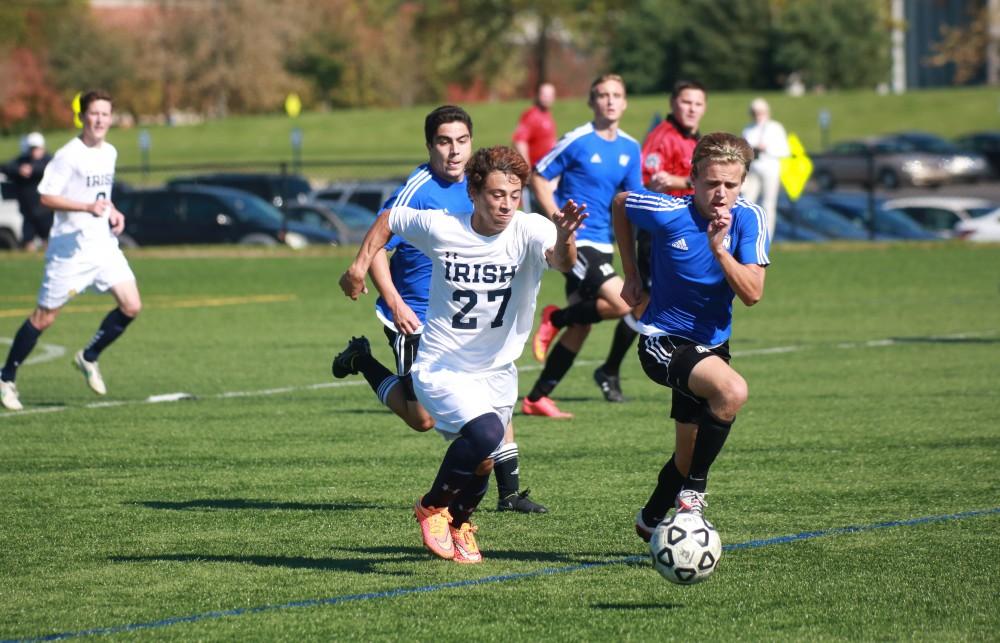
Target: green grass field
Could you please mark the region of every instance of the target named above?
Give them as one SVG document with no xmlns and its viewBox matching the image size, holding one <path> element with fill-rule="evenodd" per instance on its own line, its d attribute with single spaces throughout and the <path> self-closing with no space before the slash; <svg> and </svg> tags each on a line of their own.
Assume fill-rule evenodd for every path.
<svg viewBox="0 0 1000 643">
<path fill-rule="evenodd" d="M 318 185 L 336 178 L 376 178 L 407 175 L 415 164 L 426 159 L 422 130 L 424 117 L 434 105 L 392 109 L 359 109 L 304 113 L 294 121 L 283 115 L 233 117 L 192 126 L 176 127 L 154 126 L 146 128 L 151 136 L 150 164 L 154 165 L 267 162 L 256 170 L 276 171 L 279 162 L 291 160 L 290 130 L 297 126 L 303 133 L 302 159 L 307 165 L 303 171 Z M 835 92 L 794 97 L 779 93 L 765 94 L 772 105 L 773 116 L 800 137 L 809 153 L 821 151 L 820 109 L 831 113 L 830 142 L 914 128 L 951 137 L 974 130 L 1000 129 L 1000 102 L 994 89 L 981 87 L 913 91 L 900 95 L 881 95 L 868 91 Z M 465 105 L 473 118 L 476 146 L 508 144 L 518 117 L 529 101 L 474 103 Z M 739 133 L 748 122 L 747 106 L 756 93 L 711 91 L 702 131 L 724 130 Z M 141 156 L 138 140 L 141 128 L 112 130 L 108 138 L 119 149 L 118 178 L 136 184 L 153 184 L 193 170 L 158 171 L 150 175 L 121 171 L 127 166 L 140 166 Z M 667 95 L 631 97 L 621 124 L 624 130 L 641 140 L 647 131 L 654 113 L 665 115 L 669 110 Z M 563 97 L 552 110 L 561 134 L 591 119 L 592 115 L 583 97 Z M 14 157 L 18 149 L 18 137 L 0 137 L 0 158 Z M 45 132 L 53 151 L 74 135 L 74 131 Z M 361 165 L 363 159 L 398 160 L 379 165 Z M 307 164 L 332 161 L 347 164 L 342 166 L 312 166 Z"/>
<path fill-rule="evenodd" d="M 516 416 L 523 485 L 552 510 L 542 517 L 496 513 L 494 485 L 476 516 L 485 564 L 466 567 L 434 559 L 422 549 L 410 507 L 432 480 L 445 445 L 437 435 L 413 433 L 382 408 L 360 378 L 332 381 L 329 361 L 352 334 L 368 333 L 379 357 L 389 357 L 368 301 L 353 304 L 339 295 L 335 280 L 348 261 L 348 249 L 273 252 L 233 249 L 136 251 L 129 256 L 145 297 L 145 313 L 101 359 L 111 394 L 98 404 L 70 364 L 71 354 L 88 340 L 112 300 L 88 294 L 69 305 L 17 378 L 27 411 L 0 416 L 0 639 L 67 638 L 97 633 L 138 640 L 843 640 L 995 640 L 1000 629 L 1000 416 L 996 405 L 1000 366 L 1000 246 L 920 245 L 776 246 L 762 304 L 736 312 L 733 364 L 748 378 L 752 395 L 713 471 L 708 513 L 729 549 L 710 581 L 690 588 L 669 585 L 652 570 L 631 525 L 673 443 L 664 390 L 650 383 L 630 356 L 622 376 L 628 404 L 603 403 L 590 375 L 609 345 L 611 326 L 598 327 L 556 397 L 577 419 L 563 422 Z M 32 304 L 43 264 L 38 256 L 6 256 L 0 291 L 0 338 L 10 338 Z M 545 280 L 542 302 L 560 300 L 561 278 L 553 272 Z M 527 354 L 520 362 L 522 392 L 530 387 L 538 367 Z M 196 400 L 149 404 L 149 396 L 182 392 Z"/>
</svg>

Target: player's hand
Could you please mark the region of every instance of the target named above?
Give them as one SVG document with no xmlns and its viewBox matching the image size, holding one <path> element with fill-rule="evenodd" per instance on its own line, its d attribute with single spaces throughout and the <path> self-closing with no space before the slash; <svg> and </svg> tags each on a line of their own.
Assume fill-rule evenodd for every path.
<svg viewBox="0 0 1000 643">
<path fill-rule="evenodd" d="M 109 218 L 114 208 L 112 202 L 106 199 L 97 199 L 87 210 L 95 216 L 98 217 L 104 217 Z"/>
<path fill-rule="evenodd" d="M 26 178 L 30 178 L 32 173 L 32 165 L 28 163 L 23 163 L 18 166 L 18 172 L 22 177 Z"/>
<path fill-rule="evenodd" d="M 716 254 L 725 251 L 724 242 L 726 236 L 729 232 L 731 226 L 732 218 L 732 213 L 728 211 L 718 215 L 710 221 L 706 232 L 711 249 Z"/>
<path fill-rule="evenodd" d="M 364 273 L 359 273 L 349 268 L 339 279 L 339 284 L 344 294 L 353 300 L 357 300 L 360 295 L 369 293 L 365 281 Z"/>
<path fill-rule="evenodd" d="M 665 171 L 662 170 L 655 173 L 651 176 L 647 187 L 654 192 L 664 193 L 670 189 L 670 181 L 671 175 Z"/>
<path fill-rule="evenodd" d="M 405 335 L 411 335 L 416 332 L 420 325 L 420 320 L 409 306 L 404 302 L 401 299 L 398 304 L 391 307 L 395 326 L 399 332 Z"/>
<path fill-rule="evenodd" d="M 552 221 L 557 225 L 557 230 L 567 236 L 578 229 L 589 215 L 586 211 L 586 204 L 576 204 L 571 198 L 561 209 L 552 215 Z"/>
<path fill-rule="evenodd" d="M 642 300 L 643 292 L 642 283 L 641 279 L 637 276 L 630 277 L 626 276 L 622 286 L 621 295 L 622 299 L 632 308 L 636 307 Z"/>
<path fill-rule="evenodd" d="M 124 214 L 112 206 L 108 215 L 109 224 L 113 233 L 117 236 L 121 234 L 124 230 L 126 221 Z"/>
</svg>

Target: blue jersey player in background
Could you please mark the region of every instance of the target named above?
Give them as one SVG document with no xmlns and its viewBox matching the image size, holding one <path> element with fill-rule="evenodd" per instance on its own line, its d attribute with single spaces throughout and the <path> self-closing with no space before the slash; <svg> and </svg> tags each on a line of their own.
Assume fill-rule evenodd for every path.
<svg viewBox="0 0 1000 643">
<path fill-rule="evenodd" d="M 647 542 L 672 505 L 679 511 L 703 513 L 708 471 L 725 444 L 737 413 L 748 399 L 747 381 L 730 366 L 729 338 L 731 334 L 733 298 L 737 297 L 748 307 L 762 299 L 770 241 L 763 209 L 739 196 L 754 152 L 742 138 L 726 133 L 714 133 L 701 138 L 694 151 L 692 167 L 693 195 L 678 198 L 644 190 L 619 194 L 614 201 L 614 227 L 620 249 L 625 282 L 622 294 L 631 303 L 639 302 L 643 286 L 636 262 L 633 226 L 651 234 L 651 287 L 649 304 L 640 321 L 639 360 L 645 372 L 655 382 L 672 389 L 671 417 L 675 420 L 675 452 L 661 470 L 653 493 L 636 518 L 636 533 Z"/>
<path fill-rule="evenodd" d="M 376 315 L 382 323 L 396 362 L 396 374 L 392 372 L 371 355 L 369 341 L 363 337 L 352 339 L 345 350 L 334 358 L 333 374 L 339 378 L 360 372 L 383 403 L 415 430 L 426 431 L 434 427 L 434 420 L 417 399 L 410 374 L 419 346 L 428 307 L 432 262 L 420 250 L 395 235 L 374 257 L 368 273 L 380 294 L 376 304 Z M 443 216 L 473 212 L 473 203 L 468 192 L 465 169 L 472 153 L 472 119 L 462 107 L 447 105 L 437 108 L 425 117 L 424 130 L 430 160 L 418 167 L 384 204 L 383 210 L 405 207 L 417 210 L 436 210 Z M 529 498 L 527 489 L 521 493 L 519 483 L 519 453 L 512 426 L 508 424 L 503 443 L 493 456 L 499 496 L 498 509 L 530 513 L 545 513 L 547 509 Z"/>
<path fill-rule="evenodd" d="M 609 74 L 597 78 L 592 84 L 588 103 L 593 112 L 594 120 L 566 134 L 536 166 L 531 182 L 532 190 L 543 213 L 550 214 L 559 210 L 558 205 L 572 200 L 586 209 L 589 217 L 576 233 L 577 261 L 571 273 L 566 274 L 567 307 L 561 309 L 551 305 L 543 309 L 541 323 L 533 340 L 533 355 L 546 366 L 522 404 L 524 414 L 560 418 L 573 417 L 558 408 L 549 396 L 571 367 L 594 323 L 607 319 L 623 318 L 631 309 L 620 295 L 622 283 L 613 266 L 613 236 L 611 226 L 611 202 L 618 191 L 641 189 L 641 150 L 638 142 L 619 128 L 619 122 L 627 106 L 624 83 L 620 76 Z M 616 367 L 612 374 L 599 367 L 593 376 L 608 401 L 623 402 Z M 625 355 L 632 338 L 622 344 L 617 335 L 611 349 Z M 560 341 L 549 351 L 549 346 L 564 327 Z"/>
</svg>

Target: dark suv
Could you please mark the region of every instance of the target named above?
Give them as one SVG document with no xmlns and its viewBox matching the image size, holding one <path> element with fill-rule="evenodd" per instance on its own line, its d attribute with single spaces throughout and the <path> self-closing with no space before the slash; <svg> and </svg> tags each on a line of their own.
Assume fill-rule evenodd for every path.
<svg viewBox="0 0 1000 643">
<path fill-rule="evenodd" d="M 291 174 L 219 173 L 175 178 L 167 182 L 168 187 L 183 185 L 208 185 L 226 187 L 242 190 L 258 196 L 276 207 L 281 208 L 296 203 L 306 203 L 312 190 L 308 181 L 301 175 Z"/>
<path fill-rule="evenodd" d="M 282 243 L 298 248 L 310 243 L 333 244 L 339 242 L 336 233 L 317 227 L 285 220 L 279 210 L 256 196 L 236 189 L 196 185 L 179 185 L 162 189 L 137 190 L 117 196 L 114 203 L 126 216 L 126 227 L 119 240 L 123 246 L 130 247 L 150 245 L 239 243 L 261 245 L 275 245 Z"/>
</svg>

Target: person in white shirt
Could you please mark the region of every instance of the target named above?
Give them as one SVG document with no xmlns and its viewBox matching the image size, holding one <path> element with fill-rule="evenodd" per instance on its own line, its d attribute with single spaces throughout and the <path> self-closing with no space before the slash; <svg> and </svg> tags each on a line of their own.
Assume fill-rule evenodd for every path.
<svg viewBox="0 0 1000 643">
<path fill-rule="evenodd" d="M 771 117 L 769 105 L 765 99 L 757 97 L 750 104 L 750 115 L 755 121 L 743 129 L 742 136 L 754 150 L 755 156 L 745 180 L 742 195 L 748 200 L 762 206 L 767 216 L 769 238 L 773 239 L 777 217 L 777 203 L 780 187 L 780 160 L 791 155 L 785 128 Z"/>
<path fill-rule="evenodd" d="M 111 124 L 112 98 L 104 91 L 89 91 L 81 99 L 82 133 L 60 149 L 46 168 L 38 188 L 42 205 L 56 211 L 46 254 L 44 274 L 35 309 L 17 332 L 0 375 L 0 402 L 8 411 L 23 409 L 15 382 L 17 369 L 31 352 L 42 332 L 52 325 L 64 305 L 77 294 L 91 288 L 101 292 L 111 291 L 117 305 L 104 319 L 89 344 L 74 355 L 74 364 L 83 374 L 88 385 L 97 395 L 105 395 L 107 390 L 97 364 L 98 355 L 119 337 L 141 311 L 141 301 L 134 274 L 119 247 L 117 237 L 124 229 L 126 217 L 113 205 L 112 198 L 117 150 L 105 139 Z"/>
<path fill-rule="evenodd" d="M 587 215 L 571 200 L 550 219 L 518 210 L 523 188 L 532 170 L 514 148 L 501 146 L 477 150 L 465 168 L 474 211 L 443 216 L 442 211 L 395 207 L 382 213 L 370 229 L 353 263 L 339 280 L 345 294 L 355 300 L 366 291 L 365 276 L 373 258 L 395 232 L 433 261 L 428 311 L 421 346 L 411 371 L 417 399 L 435 420 L 435 427 L 450 443 L 432 487 L 415 505 L 414 512 L 421 529 L 424 545 L 437 556 L 463 563 L 479 563 L 482 559 L 469 518 L 485 494 L 494 462 L 492 456 L 500 446 L 518 394 L 516 360 L 521 354 L 532 329 L 536 300 L 544 270 L 549 267 L 568 272 L 576 261 L 575 232 Z"/>
</svg>

